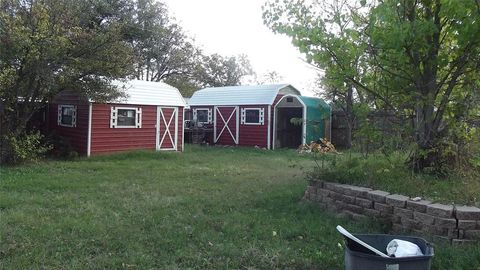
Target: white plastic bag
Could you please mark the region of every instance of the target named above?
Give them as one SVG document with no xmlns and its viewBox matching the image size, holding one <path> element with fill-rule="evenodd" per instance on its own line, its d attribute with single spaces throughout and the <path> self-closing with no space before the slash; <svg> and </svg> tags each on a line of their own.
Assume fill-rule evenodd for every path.
<svg viewBox="0 0 480 270">
<path fill-rule="evenodd" d="M 407 241 L 396 239 L 394 239 L 388 243 L 386 250 L 388 255 L 392 257 L 401 257 L 418 256 L 422 256 L 424 255 L 421 250 L 416 244 Z"/>
</svg>

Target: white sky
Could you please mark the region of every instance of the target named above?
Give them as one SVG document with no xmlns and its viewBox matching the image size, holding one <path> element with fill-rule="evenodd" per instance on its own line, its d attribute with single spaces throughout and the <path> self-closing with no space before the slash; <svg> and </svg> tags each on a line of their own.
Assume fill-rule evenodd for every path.
<svg viewBox="0 0 480 270">
<path fill-rule="evenodd" d="M 274 35 L 263 23 L 261 6 L 267 1 L 264 0 L 162 0 L 167 4 L 169 11 L 180 25 L 186 30 L 187 34 L 195 39 L 197 45 L 201 46 L 207 54 L 218 53 L 225 56 L 243 54 L 247 55 L 255 72 L 260 75 L 269 71 L 277 71 L 283 78 L 282 83 L 290 83 L 298 89 L 305 95 L 312 96 L 312 91 L 317 72 L 302 61 L 303 57 L 291 43 L 288 37 L 281 35 Z"/>
</svg>

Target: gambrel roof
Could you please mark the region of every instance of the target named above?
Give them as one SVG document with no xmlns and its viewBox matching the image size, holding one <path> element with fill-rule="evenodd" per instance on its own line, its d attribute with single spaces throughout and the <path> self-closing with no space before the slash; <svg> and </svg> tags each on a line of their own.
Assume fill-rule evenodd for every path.
<svg viewBox="0 0 480 270">
<path fill-rule="evenodd" d="M 265 85 L 243 86 L 233 86 L 221 87 L 207 88 L 196 91 L 188 101 L 188 105 L 193 106 L 211 106 L 234 105 L 272 105 L 274 102 L 278 94 L 289 94 L 300 95 L 300 92 L 292 86 L 288 84 L 277 84 L 273 85 Z"/>
<path fill-rule="evenodd" d="M 109 102 L 112 103 L 134 104 L 143 105 L 152 105 L 175 106 L 185 107 L 186 103 L 178 89 L 163 82 L 156 82 L 137 80 L 131 80 L 126 82 L 118 81 L 114 81 L 113 84 L 119 87 L 119 90 L 125 93 L 125 97 Z"/>
</svg>

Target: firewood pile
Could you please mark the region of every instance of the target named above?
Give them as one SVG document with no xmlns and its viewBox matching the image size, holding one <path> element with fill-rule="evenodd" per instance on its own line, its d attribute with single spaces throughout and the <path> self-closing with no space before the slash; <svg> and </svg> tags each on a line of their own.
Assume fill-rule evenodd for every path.
<svg viewBox="0 0 480 270">
<path fill-rule="evenodd" d="M 299 146 L 298 151 L 300 153 L 335 153 L 339 154 L 335 148 L 335 147 L 331 142 L 326 139 L 321 139 L 317 141 L 311 141 L 310 144 L 303 144 Z"/>
</svg>

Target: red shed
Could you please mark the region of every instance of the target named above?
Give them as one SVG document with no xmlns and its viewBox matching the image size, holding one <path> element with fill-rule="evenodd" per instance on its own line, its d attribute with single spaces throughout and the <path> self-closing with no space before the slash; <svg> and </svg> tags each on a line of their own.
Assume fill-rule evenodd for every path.
<svg viewBox="0 0 480 270">
<path fill-rule="evenodd" d="M 59 135 L 69 139 L 72 146 L 77 152 L 88 156 L 98 154 L 137 149 L 149 149 L 183 151 L 184 144 L 183 135 L 183 122 L 185 102 L 177 89 L 164 83 L 134 80 L 125 83 L 117 82 L 113 83 L 125 92 L 125 97 L 106 103 L 100 103 L 71 91 L 64 91 L 58 94 L 50 105 L 50 129 L 54 130 Z"/>
<path fill-rule="evenodd" d="M 257 146 L 271 149 L 273 137 L 273 109 L 275 105 L 282 96 L 287 94 L 300 95 L 300 92 L 292 86 L 287 84 L 281 84 L 279 85 L 236 86 L 209 88 L 203 89 L 195 92 L 188 102 L 192 115 L 192 121 L 200 125 L 213 128 L 213 143 L 223 145 Z"/>
</svg>

